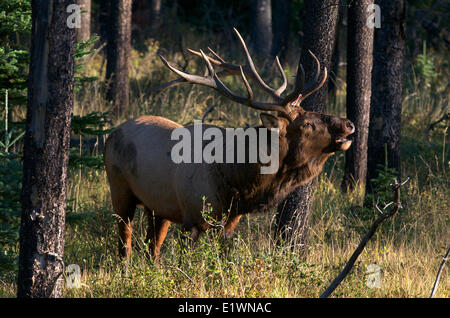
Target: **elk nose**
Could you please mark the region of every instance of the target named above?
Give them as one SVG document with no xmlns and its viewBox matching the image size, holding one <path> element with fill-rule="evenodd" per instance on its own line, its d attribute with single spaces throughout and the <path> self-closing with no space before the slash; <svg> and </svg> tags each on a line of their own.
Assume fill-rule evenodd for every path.
<svg viewBox="0 0 450 318">
<path fill-rule="evenodd" d="M 347 120 L 346 123 L 347 124 L 345 124 L 349 134 L 351 134 L 355 132 L 355 127 L 353 123 L 349 120 Z"/>
</svg>

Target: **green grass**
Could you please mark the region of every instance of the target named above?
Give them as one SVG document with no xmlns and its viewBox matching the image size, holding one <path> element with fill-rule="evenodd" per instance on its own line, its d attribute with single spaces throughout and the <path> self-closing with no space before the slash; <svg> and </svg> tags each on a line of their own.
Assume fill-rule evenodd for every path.
<svg viewBox="0 0 450 318">
<path fill-rule="evenodd" d="M 95 211 L 78 223 L 68 227 L 65 257 L 66 264 L 79 264 L 82 269 L 82 289 L 65 289 L 64 297 L 317 297 L 340 271 L 357 245 L 363 233 L 377 216 L 375 211 L 363 216 L 359 215 L 358 209 L 361 196 L 357 193 L 346 195 L 340 193 L 326 175 L 322 176 L 318 182 L 311 228 L 311 243 L 308 260 L 304 260 L 286 245 L 276 245 L 273 239 L 274 213 L 245 216 L 238 227 L 237 235 L 225 243 L 216 231 L 209 231 L 192 247 L 181 244 L 179 227 L 173 225 L 163 247 L 161 263 L 158 267 L 146 259 L 143 251 L 146 247 L 143 241 L 146 223 L 141 213 L 137 214 L 133 241 L 135 248 L 128 274 L 124 274 L 124 265 L 117 255 L 117 232 L 109 201 L 103 193 L 107 192 L 104 176 L 100 175 L 97 180 L 98 196 L 93 197 L 88 187 L 81 194 L 83 201 L 90 199 L 99 203 L 86 206 L 84 211 Z M 427 297 L 431 290 L 435 275 L 448 241 L 449 201 L 449 190 L 441 190 L 432 184 L 421 189 L 415 177 L 406 187 L 403 201 L 405 208 L 391 220 L 385 223 L 360 257 L 351 273 L 333 295 L 342 297 Z M 374 263 L 382 268 L 381 289 L 371 289 L 366 286 L 367 266 Z M 449 297 L 449 276 L 444 272 L 436 297 Z"/>
<path fill-rule="evenodd" d="M 117 225 L 112 211 L 105 171 L 86 168 L 70 170 L 68 192 L 68 222 L 66 230 L 65 264 L 79 264 L 82 271 L 82 287 L 78 289 L 64 288 L 63 297 L 318 297 L 341 270 L 367 229 L 376 218 L 378 212 L 362 208 L 362 194 L 360 189 L 346 195 L 340 192 L 344 155 L 338 152 L 327 162 L 324 173 L 318 178 L 311 221 L 309 254 L 306 260 L 292 250 L 285 244 L 277 245 L 274 241 L 274 211 L 266 214 L 254 214 L 243 217 L 233 238 L 224 242 L 217 231 L 209 231 L 193 246 L 184 246 L 179 226 L 172 224 L 162 250 L 160 265 L 156 266 L 143 255 L 146 223 L 140 210 L 136 215 L 133 238 L 134 250 L 127 275 L 117 252 Z M 341 297 L 429 297 L 438 267 L 449 244 L 450 196 L 448 175 L 449 161 L 449 144 L 445 139 L 447 123 L 443 122 L 427 136 L 425 132 L 428 124 L 437 118 L 448 106 L 448 97 L 438 88 L 420 89 L 420 79 L 408 73 L 412 80 L 406 82 L 403 110 L 402 169 L 403 176 L 412 178 L 402 190 L 403 209 L 392 219 L 387 220 L 367 246 L 350 273 L 332 296 Z M 160 115 L 185 124 L 201 117 L 210 106 L 217 105 L 209 118 L 212 123 L 233 127 L 258 124 L 258 112 L 245 107 L 230 103 L 207 88 L 186 85 L 159 92 L 149 92 L 148 88 L 176 77 L 163 67 L 156 54 L 160 43 L 148 42 L 148 52 L 133 52 L 130 74 L 131 78 L 131 107 L 123 118 L 116 119 L 114 125 L 140 114 Z M 102 96 L 104 88 L 100 82 L 87 84 L 77 93 L 74 114 L 84 115 L 92 111 L 107 111 L 108 107 Z M 375 263 L 382 268 L 381 288 L 367 288 L 367 266 Z M 15 297 L 15 275 L 0 276 L 0 297 Z M 345 86 L 341 86 L 337 93 L 337 102 L 330 105 L 330 113 L 344 115 Z M 442 275 L 436 297 L 450 297 L 450 281 L 447 266 Z M 89 75 L 103 77 L 102 58 L 98 55 L 90 61 Z M 163 54 L 171 62 L 183 64 L 183 58 L 178 49 L 171 47 Z M 187 35 L 184 43 L 196 43 L 194 50 L 208 46 L 206 37 Z M 204 72 L 204 66 L 191 58 L 186 70 L 199 74 Z M 234 89 L 244 92 L 244 87 L 235 79 L 227 79 L 227 84 Z M 232 61 L 243 61 L 241 53 L 230 56 L 217 50 Z M 440 87 L 448 84 L 447 69 L 440 68 L 440 78 L 447 79 Z M 293 51 L 288 69 L 295 69 L 295 55 Z"/>
</svg>

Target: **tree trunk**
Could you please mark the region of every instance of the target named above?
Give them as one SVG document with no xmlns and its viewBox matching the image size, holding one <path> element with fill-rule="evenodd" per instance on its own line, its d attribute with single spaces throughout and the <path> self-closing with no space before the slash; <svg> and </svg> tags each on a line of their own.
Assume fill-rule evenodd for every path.
<svg viewBox="0 0 450 318">
<path fill-rule="evenodd" d="M 78 5 L 79 5 L 82 12 L 81 17 L 81 24 L 80 28 L 77 29 L 77 42 L 84 41 L 88 40 L 89 39 L 91 35 L 90 31 L 91 9 L 91 0 L 77 0 Z M 83 12 L 83 11 L 87 11 L 88 12 Z"/>
<path fill-rule="evenodd" d="M 272 44 L 272 25 L 271 0 L 252 0 L 251 5 L 251 40 L 253 48 L 259 57 L 264 58 L 270 56 Z"/>
<path fill-rule="evenodd" d="M 131 48 L 131 30 L 132 0 L 115 0 L 110 2 L 110 11 L 109 22 L 107 26 L 108 32 L 107 57 L 106 78 L 108 82 L 108 88 L 106 96 L 107 100 L 111 102 L 113 115 L 117 117 L 121 116 L 128 108 L 129 102 L 129 60 Z"/>
<path fill-rule="evenodd" d="M 304 24 L 303 53 L 300 58 L 300 62 L 304 67 L 306 78 L 314 73 L 314 66 L 313 59 L 306 53 L 308 49 L 312 51 L 320 61 L 322 68 L 327 67 L 329 70 L 334 44 L 334 36 L 338 14 L 338 7 L 334 0 L 306 0 L 305 5 Z M 307 255 L 307 246 L 309 234 L 309 221 L 314 190 L 313 185 L 314 180 L 307 184 L 298 188 L 288 195 L 286 199 L 278 205 L 277 224 L 277 228 L 276 233 L 295 248 Z M 320 90 L 308 97 L 302 104 L 305 109 L 311 111 L 324 112 L 326 108 L 328 88 L 326 82 Z"/>
<path fill-rule="evenodd" d="M 154 32 L 158 30 L 161 24 L 161 0 L 149 0 L 150 4 L 150 28 L 151 32 Z"/>
<path fill-rule="evenodd" d="M 108 32 L 109 28 L 110 12 L 110 2 L 108 1 L 99 1 L 98 18 L 98 26 L 101 43 L 108 42 Z"/>
<path fill-rule="evenodd" d="M 371 192 L 375 189 L 371 180 L 378 176 L 378 165 L 385 166 L 385 144 L 387 149 L 388 167 L 396 169 L 399 175 L 401 171 L 400 155 L 401 110 L 402 104 L 402 84 L 403 62 L 405 47 L 405 0 L 381 0 L 375 2 L 380 6 L 381 16 L 381 27 L 375 30 L 373 57 L 372 92 L 368 144 L 368 171 L 366 191 Z"/>
<path fill-rule="evenodd" d="M 373 0 L 362 0 L 351 4 L 348 10 L 347 72 L 347 118 L 351 120 L 355 125 L 355 131 L 352 145 L 348 151 L 346 151 L 345 174 L 342 186 L 343 190 L 352 189 L 355 185 L 364 186 L 366 181 L 367 167 L 367 147 L 369 120 L 371 88 L 373 42 L 374 29 L 366 25 L 371 13 L 367 11 L 367 7 L 373 3 Z"/>
<path fill-rule="evenodd" d="M 32 4 L 32 40 L 25 139 L 24 144 L 24 171 L 21 198 L 22 204 L 18 282 L 18 297 L 60 297 L 62 289 L 62 274 L 64 267 L 63 261 L 66 197 L 66 182 L 70 136 L 70 126 L 73 103 L 74 75 L 74 52 L 76 36 L 75 30 L 67 27 L 68 14 L 66 9 L 73 1 L 42 1 L 34 0 Z"/>
<path fill-rule="evenodd" d="M 336 24 L 335 39 L 334 48 L 329 71 L 329 83 L 328 87 L 329 91 L 329 100 L 336 104 L 337 100 L 337 95 L 338 85 L 337 81 L 339 73 L 340 65 L 340 61 L 345 59 L 347 38 L 347 17 L 348 13 L 347 6 L 341 4 L 338 8 L 338 20 Z M 336 4 L 340 4 L 339 2 Z"/>
<path fill-rule="evenodd" d="M 306 256 L 308 251 L 309 227 L 310 213 L 314 189 L 311 181 L 307 184 L 299 187 L 288 195 L 288 196 L 283 202 L 279 204 L 277 214 L 277 226 L 276 235 L 290 245 L 295 250 Z"/>
<path fill-rule="evenodd" d="M 290 26 L 291 0 L 276 0 L 273 5 L 273 33 L 272 52 L 271 54 L 274 59 L 277 55 L 283 65 L 286 58 L 289 40 Z"/>
</svg>

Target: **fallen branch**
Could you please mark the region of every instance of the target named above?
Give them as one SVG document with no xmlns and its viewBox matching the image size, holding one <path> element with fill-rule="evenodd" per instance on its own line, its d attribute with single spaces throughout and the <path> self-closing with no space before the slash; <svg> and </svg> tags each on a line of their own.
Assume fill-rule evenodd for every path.
<svg viewBox="0 0 450 318">
<path fill-rule="evenodd" d="M 427 129 L 425 133 L 427 139 L 428 138 L 430 133 L 435 127 L 436 126 L 443 121 L 449 120 L 450 118 L 450 113 L 446 113 L 438 120 L 430 124 Z"/>
<path fill-rule="evenodd" d="M 210 107 L 205 113 L 202 118 L 202 123 L 204 122 L 207 116 L 211 113 L 212 113 L 212 112 L 216 106 L 217 105 L 214 105 Z"/>
<path fill-rule="evenodd" d="M 446 262 L 447 262 L 450 251 L 450 246 L 444 256 L 439 268 L 434 284 L 432 291 L 430 295 L 430 298 L 433 298 L 438 286 L 441 273 L 443 269 Z"/>
<path fill-rule="evenodd" d="M 340 273 L 333 281 L 330 285 L 323 293 L 319 298 L 327 298 L 340 284 L 348 274 L 352 268 L 357 259 L 362 252 L 368 242 L 372 237 L 381 223 L 394 215 L 402 208 L 400 200 L 400 187 L 404 185 L 409 179 L 400 184 L 395 178 L 393 184 L 391 184 L 394 194 L 394 198 L 392 202 L 386 205 L 383 210 L 389 206 L 393 204 L 393 208 L 387 212 L 383 212 L 377 205 L 376 207 L 380 214 L 366 234 L 352 255 L 342 271 Z"/>
</svg>

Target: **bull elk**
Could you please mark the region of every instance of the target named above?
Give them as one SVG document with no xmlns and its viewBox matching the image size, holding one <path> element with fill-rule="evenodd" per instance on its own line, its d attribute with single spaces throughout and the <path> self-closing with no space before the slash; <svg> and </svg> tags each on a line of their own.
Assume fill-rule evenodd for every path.
<svg viewBox="0 0 450 318">
<path fill-rule="evenodd" d="M 352 141 L 346 138 L 354 132 L 354 125 L 346 119 L 304 110 L 300 105 L 303 100 L 321 88 L 327 78 L 327 68 L 322 73 L 318 59 L 310 52 L 316 66 L 312 80 L 305 84 L 305 76 L 302 65 L 293 92 L 284 97 L 280 96 L 287 89 L 287 79 L 278 59 L 276 64 L 283 80 L 282 85 L 276 89 L 269 87 L 257 72 L 245 43 L 238 31 L 234 30 L 244 50 L 246 61 L 245 65 L 228 64 L 216 53 L 209 49 L 214 58 L 206 55 L 203 51 L 188 50 L 193 54 L 202 58 L 206 64 L 209 74 L 205 76 L 192 75 L 181 71 L 172 66 L 160 55 L 162 62 L 181 78 L 163 85 L 168 87 L 182 83 L 198 84 L 212 88 L 232 101 L 259 110 L 277 112 L 276 116 L 266 113 L 260 113 L 263 128 L 278 129 L 279 164 L 277 170 L 270 174 L 261 174 L 259 169 L 262 163 L 174 163 L 170 156 L 175 141 L 171 139 L 172 131 L 183 126 L 168 119 L 156 116 L 144 116 L 124 122 L 111 133 L 105 144 L 104 157 L 114 211 L 119 217 L 119 251 L 122 256 L 129 256 L 131 249 L 131 238 L 134 213 L 137 205 L 142 206 L 149 219 L 146 239 L 149 243 L 150 253 L 154 260 L 158 259 L 161 247 L 171 222 L 182 224 L 184 230 L 190 231 L 194 240 L 211 225 L 202 217 L 202 198 L 206 197 L 215 216 L 228 215 L 224 229 L 226 237 L 230 237 L 243 214 L 265 210 L 275 204 L 295 188 L 306 183 L 319 174 L 328 158 L 336 151 L 349 149 Z M 218 77 L 239 75 L 247 89 L 248 97 L 240 96 L 231 91 Z M 248 77 L 272 98 L 272 102 L 256 102 Z M 212 65 L 222 68 L 217 74 Z M 186 126 L 191 132 L 195 127 Z M 203 127 L 215 127 L 210 124 Z"/>
</svg>

